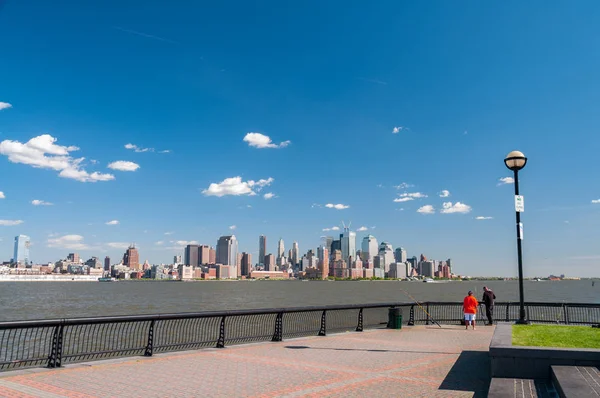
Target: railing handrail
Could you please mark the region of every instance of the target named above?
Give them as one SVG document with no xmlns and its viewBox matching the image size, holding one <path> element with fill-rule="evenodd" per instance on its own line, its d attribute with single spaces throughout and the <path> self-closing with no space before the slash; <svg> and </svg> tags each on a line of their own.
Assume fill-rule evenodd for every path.
<svg viewBox="0 0 600 398">
<path fill-rule="evenodd" d="M 212 311 L 150 314 L 89 317 L 13 321 L 0 322 L 0 330 L 33 327 L 51 327 L 62 325 L 98 324 L 111 323 L 134 322 L 183 319 L 224 317 L 255 315 L 325 311 L 392 307 L 416 305 L 416 302 L 395 302 L 393 303 L 375 303 L 319 306 L 290 307 Z M 540 302 L 526 302 L 525 305 L 529 306 L 564 307 L 562 306 L 589 308 L 600 307 L 600 303 Z M 450 306 L 462 305 L 462 302 L 448 302 L 424 301 L 418 304 L 423 305 Z M 496 306 L 512 306 L 519 305 L 518 301 L 495 302 Z"/>
</svg>

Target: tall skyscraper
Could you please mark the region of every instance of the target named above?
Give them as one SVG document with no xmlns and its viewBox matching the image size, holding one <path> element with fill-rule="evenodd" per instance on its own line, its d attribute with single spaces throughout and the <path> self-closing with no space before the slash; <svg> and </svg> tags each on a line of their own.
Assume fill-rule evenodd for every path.
<svg viewBox="0 0 600 398">
<path fill-rule="evenodd" d="M 110 262 L 110 257 L 108 256 L 106 256 L 104 260 L 104 271 L 110 271 L 110 266 L 111 266 Z"/>
<path fill-rule="evenodd" d="M 265 265 L 266 248 L 267 242 L 267 237 L 263 235 L 262 234 L 259 238 L 259 265 Z"/>
<path fill-rule="evenodd" d="M 235 276 L 237 275 L 238 244 L 238 242 L 234 234 L 229 236 L 221 236 L 217 242 L 216 255 L 216 262 L 223 265 L 229 265 L 231 269 L 230 275 Z"/>
<path fill-rule="evenodd" d="M 329 275 L 329 255 L 328 250 L 325 245 L 324 246 L 320 246 L 317 250 L 318 254 L 318 258 L 319 262 L 318 261 L 321 279 L 327 279 Z"/>
<path fill-rule="evenodd" d="M 139 258 L 139 254 L 137 248 L 133 244 L 129 246 L 123 257 L 123 264 L 131 269 L 135 270 L 139 270 L 140 269 Z"/>
<path fill-rule="evenodd" d="M 381 242 L 379 250 L 380 264 L 380 268 L 384 269 L 386 273 L 389 272 L 390 263 L 391 264 L 395 262 L 393 249 L 391 244 L 385 242 Z"/>
<path fill-rule="evenodd" d="M 184 252 L 184 264 L 187 266 L 197 266 L 199 263 L 199 245 L 187 245 Z"/>
<path fill-rule="evenodd" d="M 29 253 L 30 241 L 30 237 L 25 235 L 19 235 L 15 237 L 14 251 L 14 255 L 13 262 L 16 264 L 28 264 L 30 260 Z"/>
<path fill-rule="evenodd" d="M 211 248 L 207 245 L 200 245 L 198 249 L 198 263 L 199 265 L 203 265 L 210 264 L 210 250 Z"/>
<path fill-rule="evenodd" d="M 407 261 L 407 251 L 403 248 L 400 247 L 395 250 L 395 258 L 396 262 L 403 263 Z"/>
<path fill-rule="evenodd" d="M 369 262 L 372 264 L 374 260 L 374 256 L 378 255 L 378 243 L 376 238 L 372 235 L 368 235 L 363 238 L 362 245 L 362 253 L 364 262 Z"/>
<path fill-rule="evenodd" d="M 299 247 L 297 242 L 295 241 L 294 240 L 291 254 L 291 258 L 293 265 L 297 265 L 298 264 L 299 256 Z"/>
<path fill-rule="evenodd" d="M 241 267 L 241 275 L 244 276 L 249 276 L 250 272 L 252 268 L 252 257 L 250 253 L 243 252 L 242 254 Z"/>
<path fill-rule="evenodd" d="M 266 271 L 275 271 L 275 259 L 273 254 L 269 254 L 265 256 L 265 262 L 264 266 Z"/>
<path fill-rule="evenodd" d="M 278 243 L 277 258 L 279 259 L 285 256 L 285 253 L 284 242 L 282 238 L 279 239 Z"/>
<path fill-rule="evenodd" d="M 340 236 L 341 245 L 342 257 L 344 261 L 348 261 L 348 256 L 355 256 L 356 252 L 356 233 L 351 231 L 350 231 L 348 227 L 344 227 L 344 232 Z"/>
</svg>

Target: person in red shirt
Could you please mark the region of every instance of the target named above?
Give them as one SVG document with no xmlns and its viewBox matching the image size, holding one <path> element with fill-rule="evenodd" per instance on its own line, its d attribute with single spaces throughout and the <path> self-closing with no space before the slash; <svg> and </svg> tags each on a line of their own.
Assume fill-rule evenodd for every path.
<svg viewBox="0 0 600 398">
<path fill-rule="evenodd" d="M 474 331 L 475 329 L 475 319 L 477 311 L 477 308 L 479 304 L 475 297 L 473 296 L 473 292 L 469 291 L 467 296 L 463 299 L 463 307 L 465 320 L 466 330 L 468 330 L 469 324 L 470 322 Z"/>
</svg>

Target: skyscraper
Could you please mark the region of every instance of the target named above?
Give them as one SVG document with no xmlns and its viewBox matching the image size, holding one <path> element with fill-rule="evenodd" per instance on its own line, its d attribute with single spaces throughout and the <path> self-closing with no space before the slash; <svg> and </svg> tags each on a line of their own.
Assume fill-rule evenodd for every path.
<svg viewBox="0 0 600 398">
<path fill-rule="evenodd" d="M 407 251 L 403 248 L 400 247 L 396 249 L 395 254 L 395 258 L 396 262 L 403 263 L 407 261 Z"/>
<path fill-rule="evenodd" d="M 210 247 L 209 250 L 209 264 L 216 264 L 216 251 L 214 248 Z"/>
<path fill-rule="evenodd" d="M 184 252 L 184 264 L 187 266 L 197 266 L 199 263 L 199 245 L 187 245 Z"/>
<path fill-rule="evenodd" d="M 295 241 L 294 240 L 291 254 L 291 258 L 293 265 L 297 265 L 298 264 L 299 256 L 299 247 L 297 242 Z"/>
<path fill-rule="evenodd" d="M 284 242 L 282 238 L 280 238 L 278 242 L 277 258 L 279 259 L 285 256 L 285 253 Z"/>
<path fill-rule="evenodd" d="M 373 235 L 368 235 L 363 238 L 362 245 L 362 253 L 364 262 L 369 262 L 372 264 L 374 260 L 374 256 L 378 255 L 378 245 L 377 240 Z"/>
<path fill-rule="evenodd" d="M 25 235 L 19 235 L 15 237 L 14 252 L 14 256 L 13 260 L 15 264 L 28 264 L 30 260 L 29 255 L 30 237 Z"/>
<path fill-rule="evenodd" d="M 108 256 L 106 256 L 104 260 L 104 271 L 110 271 L 110 257 Z"/>
<path fill-rule="evenodd" d="M 227 265 L 231 267 L 230 275 L 235 276 L 237 275 L 238 244 L 238 242 L 234 234 L 229 236 L 221 236 L 217 242 L 216 255 L 216 262 L 223 265 Z"/>
<path fill-rule="evenodd" d="M 389 272 L 390 266 L 395 261 L 394 256 L 392 245 L 386 242 L 381 242 L 379 250 L 380 264 L 380 268 L 384 269 L 385 273 Z"/>
<path fill-rule="evenodd" d="M 350 231 L 348 227 L 344 227 L 344 232 L 340 235 L 342 258 L 344 261 L 348 261 L 348 256 L 355 256 L 356 252 L 356 233 L 351 231 Z"/>
<path fill-rule="evenodd" d="M 275 259 L 273 254 L 269 254 L 265 256 L 265 262 L 264 266 L 266 271 L 275 271 Z"/>
<path fill-rule="evenodd" d="M 241 275 L 244 276 L 249 276 L 250 272 L 252 268 L 252 257 L 250 253 L 243 252 L 242 254 L 241 267 Z"/>
<path fill-rule="evenodd" d="M 266 248 L 267 242 L 267 237 L 263 235 L 262 234 L 259 238 L 259 265 L 265 265 Z"/>
<path fill-rule="evenodd" d="M 198 263 L 199 265 L 203 265 L 210 264 L 210 250 L 211 248 L 207 245 L 200 245 L 198 249 Z"/>
<path fill-rule="evenodd" d="M 139 254 L 137 248 L 132 243 L 126 251 L 123 257 L 123 264 L 131 269 L 136 270 L 140 269 L 139 264 Z"/>
<path fill-rule="evenodd" d="M 318 255 L 318 259 L 319 271 L 321 279 L 327 279 L 329 275 L 329 255 L 328 250 L 325 246 L 321 246 L 317 249 Z"/>
</svg>

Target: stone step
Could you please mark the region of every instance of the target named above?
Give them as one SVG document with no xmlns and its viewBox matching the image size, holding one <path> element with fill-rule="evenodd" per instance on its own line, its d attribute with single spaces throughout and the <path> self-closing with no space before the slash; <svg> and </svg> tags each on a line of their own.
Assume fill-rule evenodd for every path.
<svg viewBox="0 0 600 398">
<path fill-rule="evenodd" d="M 600 372 L 597 367 L 577 366 L 551 366 L 552 378 L 561 398 L 600 397 Z"/>
<path fill-rule="evenodd" d="M 502 378 L 492 378 L 488 394 L 488 398 L 557 398 L 560 396 L 550 380 L 540 379 L 524 379 Z"/>
</svg>

